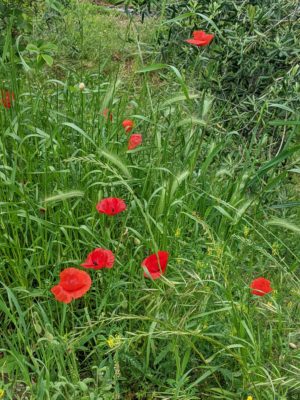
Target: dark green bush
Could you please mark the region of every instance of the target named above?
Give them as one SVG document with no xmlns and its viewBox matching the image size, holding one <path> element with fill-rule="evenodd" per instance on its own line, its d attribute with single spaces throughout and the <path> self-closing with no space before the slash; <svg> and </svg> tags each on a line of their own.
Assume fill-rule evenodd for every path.
<svg viewBox="0 0 300 400">
<path fill-rule="evenodd" d="M 158 39 L 161 57 L 164 62 L 176 64 L 186 75 L 194 88 L 213 92 L 219 102 L 223 102 L 227 114 L 236 115 L 243 113 L 249 113 L 249 122 L 264 107 L 269 108 L 273 104 L 277 104 L 276 113 L 269 113 L 268 118 L 283 118 L 288 113 L 295 111 L 299 105 L 299 87 L 298 83 L 300 72 L 298 64 L 300 52 L 299 47 L 300 15 L 299 2 L 294 0 L 258 1 L 217 0 L 213 2 L 192 1 L 168 2 L 165 11 L 165 21 L 160 31 Z M 197 29 L 216 34 L 213 42 L 208 48 L 196 48 L 184 42 Z M 251 121 L 248 127 L 243 127 L 242 133 L 248 135 L 252 129 Z M 237 121 L 234 121 L 234 126 L 239 128 Z M 230 117 L 229 125 L 234 120 Z"/>
</svg>

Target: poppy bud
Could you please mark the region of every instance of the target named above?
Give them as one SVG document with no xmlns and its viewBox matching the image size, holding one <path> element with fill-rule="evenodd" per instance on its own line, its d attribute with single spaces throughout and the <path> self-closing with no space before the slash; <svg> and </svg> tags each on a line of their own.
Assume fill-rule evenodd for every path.
<svg viewBox="0 0 300 400">
<path fill-rule="evenodd" d="M 83 91 L 85 89 L 85 85 L 82 81 L 80 84 L 79 82 L 79 87 L 80 91 Z"/>
<path fill-rule="evenodd" d="M 134 126 L 134 122 L 131 120 L 124 120 L 122 123 L 123 128 L 124 128 L 126 133 L 132 132 L 130 131 L 132 130 Z"/>
<path fill-rule="evenodd" d="M 140 245 L 141 243 L 141 242 L 138 238 L 134 238 L 134 244 L 136 245 Z"/>
</svg>

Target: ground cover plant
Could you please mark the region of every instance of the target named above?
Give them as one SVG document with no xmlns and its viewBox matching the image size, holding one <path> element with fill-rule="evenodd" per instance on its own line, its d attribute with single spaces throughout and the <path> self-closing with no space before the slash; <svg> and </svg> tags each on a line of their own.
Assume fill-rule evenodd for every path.
<svg viewBox="0 0 300 400">
<path fill-rule="evenodd" d="M 299 143 L 299 7 L 292 1 L 256 2 L 252 4 L 230 0 L 211 2 L 127 2 L 128 7 L 136 7 L 136 13 L 111 8 L 103 2 L 50 1 L 24 4 L 22 16 L 11 7 L 1 28 L 0 181 L 1 189 L 0 212 L 1 233 L 0 240 L 0 399 L 105 399 L 185 399 L 297 400 L 300 396 L 299 275 L 300 256 Z"/>
</svg>

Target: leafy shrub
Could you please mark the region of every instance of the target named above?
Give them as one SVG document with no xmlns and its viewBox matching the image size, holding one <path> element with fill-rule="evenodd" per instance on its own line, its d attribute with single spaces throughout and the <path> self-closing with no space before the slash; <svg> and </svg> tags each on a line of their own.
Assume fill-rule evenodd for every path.
<svg viewBox="0 0 300 400">
<path fill-rule="evenodd" d="M 232 0 L 217 0 L 213 2 L 200 2 L 191 0 L 187 2 L 169 2 L 164 11 L 166 20 L 163 21 L 158 37 L 161 59 L 166 62 L 176 61 L 177 65 L 184 69 L 188 79 L 196 89 L 212 91 L 223 105 L 226 112 L 231 114 L 247 113 L 250 121 L 264 109 L 269 119 L 282 118 L 293 113 L 299 105 L 299 86 L 298 82 L 300 74 L 298 63 L 300 53 L 297 36 L 300 27 L 299 18 L 300 12 L 298 2 L 281 0 L 275 1 L 256 1 L 249 4 Z M 193 48 L 185 43 L 184 39 L 189 38 L 192 31 L 200 28 L 216 35 L 215 40 L 208 50 L 203 51 Z M 252 123 L 242 129 L 242 133 L 248 136 L 253 128 Z M 234 125 L 240 127 L 234 116 Z"/>
</svg>

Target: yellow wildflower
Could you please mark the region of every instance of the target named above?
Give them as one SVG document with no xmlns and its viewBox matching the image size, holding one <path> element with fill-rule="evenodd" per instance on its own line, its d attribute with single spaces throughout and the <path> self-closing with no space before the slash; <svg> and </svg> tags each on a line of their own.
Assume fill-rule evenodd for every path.
<svg viewBox="0 0 300 400">
<path fill-rule="evenodd" d="M 248 396 L 247 399 L 248 400 L 253 400 L 253 397 L 252 396 Z"/>
<path fill-rule="evenodd" d="M 181 233 L 181 229 L 179 228 L 177 228 L 175 233 L 175 237 L 180 237 Z"/>
<path fill-rule="evenodd" d="M 248 226 L 246 226 L 245 225 L 244 230 L 243 234 L 244 232 L 244 237 L 247 238 L 249 236 L 250 230 Z"/>
<path fill-rule="evenodd" d="M 4 396 L 5 392 L 3 389 L 0 389 L 0 398 L 1 400 Z"/>
<path fill-rule="evenodd" d="M 114 336 L 110 335 L 106 342 L 109 348 L 113 348 L 118 347 L 121 343 L 121 339 L 120 335 L 118 335 Z"/>
<path fill-rule="evenodd" d="M 106 342 L 109 347 L 109 348 L 113 348 L 114 346 L 114 338 L 113 336 L 109 336 L 109 337 Z"/>
</svg>

